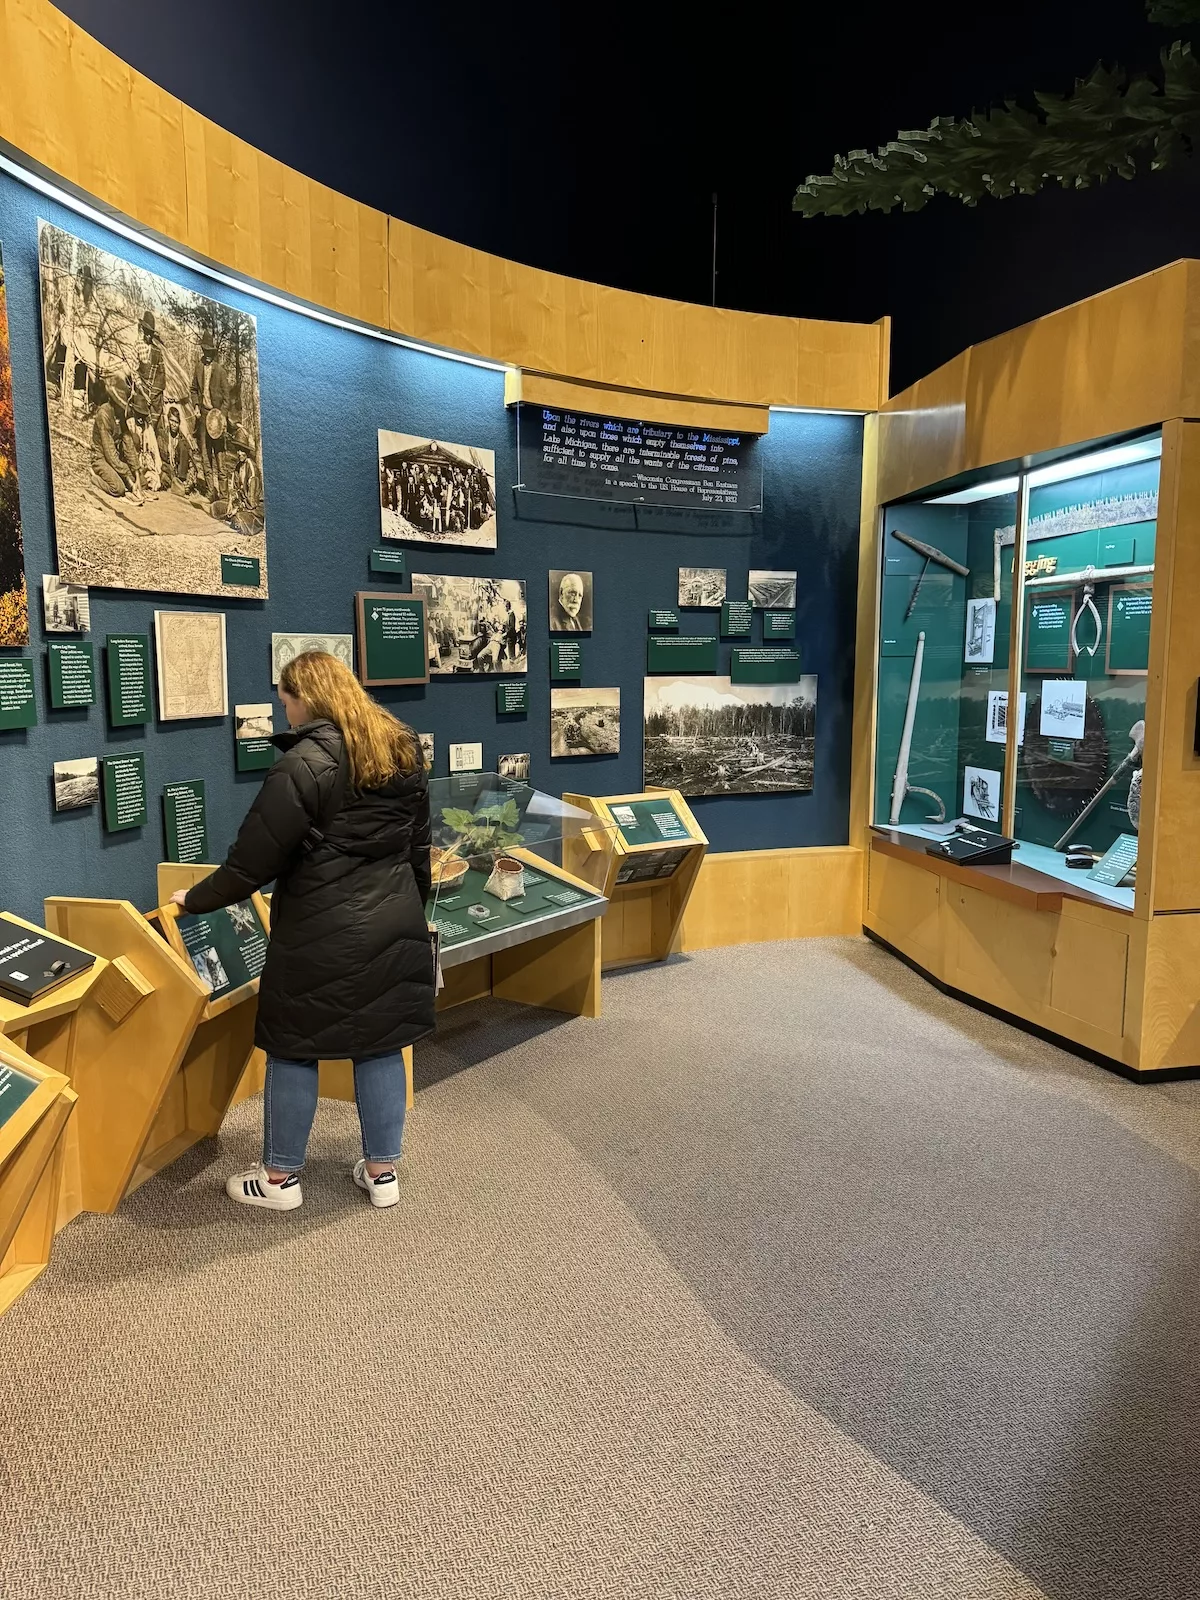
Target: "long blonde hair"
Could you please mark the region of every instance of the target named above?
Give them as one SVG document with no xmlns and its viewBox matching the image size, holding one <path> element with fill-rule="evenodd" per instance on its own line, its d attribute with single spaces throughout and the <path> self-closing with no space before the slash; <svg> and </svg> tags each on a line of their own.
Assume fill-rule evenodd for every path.
<svg viewBox="0 0 1200 1600">
<path fill-rule="evenodd" d="M 342 732 L 349 764 L 351 785 L 357 790 L 381 788 L 399 772 L 414 772 L 424 767 L 422 754 L 416 734 L 368 695 L 348 667 L 328 653 L 314 650 L 297 655 L 282 669 L 278 686 L 305 703 L 313 717 L 333 721 Z"/>
</svg>

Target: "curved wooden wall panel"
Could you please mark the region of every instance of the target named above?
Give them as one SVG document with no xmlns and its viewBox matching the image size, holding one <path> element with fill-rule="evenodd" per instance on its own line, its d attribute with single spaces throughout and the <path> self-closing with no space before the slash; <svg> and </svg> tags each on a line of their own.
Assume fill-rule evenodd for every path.
<svg viewBox="0 0 1200 1600">
<path fill-rule="evenodd" d="M 205 119 L 112 54 L 45 0 L 0 0 L 0 140 L 102 205 L 226 268 L 341 315 L 453 350 L 551 375 L 693 399 L 874 411 L 886 393 L 887 326 L 755 315 L 644 296 L 553 274 L 474 250 L 399 221 L 314 182 Z"/>
<path fill-rule="evenodd" d="M 884 502 L 964 472 L 1159 423 L 1165 419 L 1198 414 L 1200 403 L 1200 262 L 1184 259 L 972 347 L 885 404 L 880 421 L 879 501 Z"/>
</svg>

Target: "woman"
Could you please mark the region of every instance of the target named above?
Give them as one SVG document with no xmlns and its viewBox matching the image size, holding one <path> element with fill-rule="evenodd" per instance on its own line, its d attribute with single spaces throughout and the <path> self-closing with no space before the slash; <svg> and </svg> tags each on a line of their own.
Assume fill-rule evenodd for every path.
<svg viewBox="0 0 1200 1600">
<path fill-rule="evenodd" d="M 318 1099 L 318 1060 L 351 1058 L 364 1152 L 352 1175 L 377 1207 L 395 1205 L 407 1089 L 401 1049 L 433 1030 L 436 977 L 424 906 L 430 887 L 430 821 L 426 776 L 418 736 L 369 697 L 348 668 L 324 651 L 297 654 L 282 670 L 278 688 L 291 730 L 272 741 L 285 753 L 270 770 L 223 866 L 173 900 L 189 913 L 204 913 L 237 902 L 274 879 L 270 941 L 259 992 L 256 1042 L 266 1053 L 263 1162 L 228 1179 L 226 1191 L 237 1202 L 281 1211 L 303 1203 L 299 1179 Z"/>
</svg>

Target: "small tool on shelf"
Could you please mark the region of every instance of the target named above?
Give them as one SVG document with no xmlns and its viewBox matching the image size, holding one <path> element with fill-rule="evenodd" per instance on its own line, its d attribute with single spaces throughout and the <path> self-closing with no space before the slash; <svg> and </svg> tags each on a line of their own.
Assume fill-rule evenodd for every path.
<svg viewBox="0 0 1200 1600">
<path fill-rule="evenodd" d="M 936 547 L 914 538 L 900 531 L 894 530 L 891 536 L 924 557 L 924 563 L 918 576 L 903 619 L 906 623 L 910 619 L 927 572 L 930 562 L 934 562 L 953 572 L 965 577 L 970 576 L 970 568 L 958 562 Z"/>
</svg>

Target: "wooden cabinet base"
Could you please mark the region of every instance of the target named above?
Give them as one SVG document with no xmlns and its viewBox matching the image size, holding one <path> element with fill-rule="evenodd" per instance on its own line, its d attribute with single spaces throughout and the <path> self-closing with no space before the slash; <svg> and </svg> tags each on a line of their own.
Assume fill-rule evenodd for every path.
<svg viewBox="0 0 1200 1600">
<path fill-rule="evenodd" d="M 37 1081 L 37 1088 L 0 1127 L 0 1314 L 7 1310 L 44 1270 L 49 1261 L 55 1234 L 64 1159 L 64 1138 L 77 1101 L 64 1076 L 45 1067 L 9 1041 L 0 1041 L 0 1064 Z"/>
<path fill-rule="evenodd" d="M 1200 914 L 1145 917 L 1063 894 L 1018 898 L 980 874 L 975 882 L 963 869 L 946 875 L 870 842 L 862 928 L 947 992 L 1031 1028 L 1137 1080 L 1200 1075 Z"/>
</svg>

